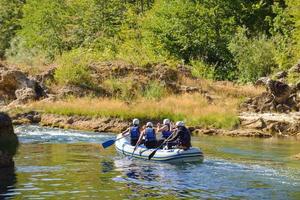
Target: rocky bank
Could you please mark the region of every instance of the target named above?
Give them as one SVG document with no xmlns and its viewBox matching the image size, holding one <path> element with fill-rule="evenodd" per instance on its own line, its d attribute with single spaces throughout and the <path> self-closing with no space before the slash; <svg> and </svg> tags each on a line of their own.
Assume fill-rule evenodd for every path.
<svg viewBox="0 0 300 200">
<path fill-rule="evenodd" d="M 208 101 L 213 103 L 213 98 L 214 94 L 208 90 L 204 90 L 201 85 L 197 87 L 189 86 L 183 84 L 185 78 L 193 79 L 190 69 L 185 66 L 178 66 L 176 70 L 164 65 L 147 66 L 141 68 L 117 62 L 103 62 L 101 63 L 95 63 L 90 66 L 92 80 L 100 87 L 96 88 L 87 88 L 84 86 L 67 86 L 60 88 L 55 87 L 49 88 L 44 84 L 48 81 L 53 81 L 55 69 L 55 66 L 38 75 L 34 76 L 29 76 L 19 70 L 9 68 L 2 65 L 0 67 L 0 110 L 9 110 L 20 107 L 26 108 L 26 103 L 32 101 L 54 101 L 70 95 L 79 97 L 88 95 L 97 96 L 113 96 L 119 91 L 112 91 L 105 87 L 105 80 L 113 78 L 125 81 L 132 80 L 141 87 L 146 87 L 147 83 L 153 80 L 157 81 L 174 94 L 195 92 L 203 95 Z M 194 135 L 222 135 L 235 136 L 258 137 L 287 136 L 299 136 L 300 132 L 300 97 L 299 93 L 300 87 L 300 82 L 291 85 L 287 84 L 285 78 L 290 72 L 280 73 L 279 79 L 273 79 L 266 77 L 259 79 L 256 84 L 264 86 L 267 90 L 258 96 L 246 99 L 241 105 L 239 114 L 240 124 L 233 130 L 225 130 L 203 127 L 189 127 Z M 24 124 L 39 123 L 40 125 L 47 126 L 88 130 L 99 132 L 120 132 L 130 125 L 130 121 L 113 118 L 98 118 L 79 116 L 63 116 L 41 113 L 34 111 L 22 112 L 12 116 L 14 124 Z M 293 73 L 300 73 L 300 63 L 293 68 Z M 131 91 L 134 93 L 134 86 Z"/>
</svg>

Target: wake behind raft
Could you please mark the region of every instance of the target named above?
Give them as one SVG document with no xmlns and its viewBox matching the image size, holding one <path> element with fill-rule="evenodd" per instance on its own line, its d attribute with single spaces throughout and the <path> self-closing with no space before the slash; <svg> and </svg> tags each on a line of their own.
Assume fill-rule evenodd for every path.
<svg viewBox="0 0 300 200">
<path fill-rule="evenodd" d="M 187 150 L 179 149 L 159 149 L 152 158 L 151 160 L 157 161 L 168 162 L 203 162 L 204 157 L 202 152 L 199 148 L 193 147 L 192 147 Z M 138 146 L 136 150 L 134 152 L 134 146 L 130 145 L 130 142 L 128 138 L 124 137 L 120 134 L 117 137 L 115 144 L 116 150 L 121 154 L 127 156 L 131 156 L 135 158 L 147 160 L 148 160 L 149 155 L 156 149 L 148 149 L 143 145 Z"/>
</svg>

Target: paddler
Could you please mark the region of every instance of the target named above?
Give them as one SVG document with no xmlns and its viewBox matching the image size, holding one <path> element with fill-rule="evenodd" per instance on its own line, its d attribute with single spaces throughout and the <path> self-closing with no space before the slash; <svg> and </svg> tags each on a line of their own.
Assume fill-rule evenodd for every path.
<svg viewBox="0 0 300 200">
<path fill-rule="evenodd" d="M 153 127 L 153 123 L 151 122 L 147 122 L 145 129 L 143 130 L 136 145 L 136 148 L 142 141 L 144 136 L 144 144 L 146 147 L 147 148 L 156 148 L 157 146 L 157 142 L 155 130 Z"/>
<path fill-rule="evenodd" d="M 187 150 L 191 147 L 191 137 L 190 132 L 185 126 L 184 122 L 180 121 L 176 122 L 176 128 L 175 133 L 166 141 L 169 142 L 175 142 L 177 144 L 177 148 Z"/>
<path fill-rule="evenodd" d="M 140 124 L 139 119 L 135 118 L 132 122 L 132 126 L 128 128 L 124 131 L 122 133 L 123 136 L 127 134 L 131 135 L 130 136 L 130 141 L 132 146 L 135 146 L 137 143 L 141 134 L 140 135 L 141 130 L 140 132 L 139 122 Z"/>
</svg>

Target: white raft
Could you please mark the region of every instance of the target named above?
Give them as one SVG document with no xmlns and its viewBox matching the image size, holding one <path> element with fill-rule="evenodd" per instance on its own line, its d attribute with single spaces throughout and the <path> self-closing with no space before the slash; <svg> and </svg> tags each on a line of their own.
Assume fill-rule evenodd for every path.
<svg viewBox="0 0 300 200">
<path fill-rule="evenodd" d="M 192 147 L 188 150 L 176 149 L 159 149 L 152 158 L 151 160 L 157 161 L 172 162 L 202 162 L 204 158 L 202 151 L 198 148 L 194 147 Z M 131 146 L 129 141 L 126 137 L 121 139 L 119 139 L 119 138 L 123 137 L 119 134 L 116 138 L 120 140 L 117 140 L 115 144 L 116 149 L 119 153 L 127 156 L 131 156 L 137 158 L 144 159 L 148 160 L 148 156 L 155 150 L 153 149 L 147 149 L 144 145 L 140 145 L 135 151 L 133 155 L 132 156 L 133 149 L 134 151 L 134 146 Z"/>
</svg>

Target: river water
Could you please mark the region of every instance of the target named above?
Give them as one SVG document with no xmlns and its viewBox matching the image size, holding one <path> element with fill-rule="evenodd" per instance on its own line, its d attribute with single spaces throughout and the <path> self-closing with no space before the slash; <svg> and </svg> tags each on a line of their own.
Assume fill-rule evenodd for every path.
<svg viewBox="0 0 300 200">
<path fill-rule="evenodd" d="M 21 144 L 15 159 L 16 165 L 15 169 L 0 170 L 0 199 L 131 199 L 260 199 L 300 199 L 300 161 L 292 160 L 291 155 L 300 153 L 300 141 L 290 140 L 218 137 L 193 137 L 193 146 L 201 147 L 205 156 L 204 163 L 190 163 L 178 165 L 129 159 L 118 155 L 113 146 L 105 150 L 101 149 L 99 144 L 106 140 L 114 138 L 112 134 L 103 134 L 79 131 L 44 128 L 36 126 L 18 126 L 15 130 L 19 136 Z"/>
</svg>

